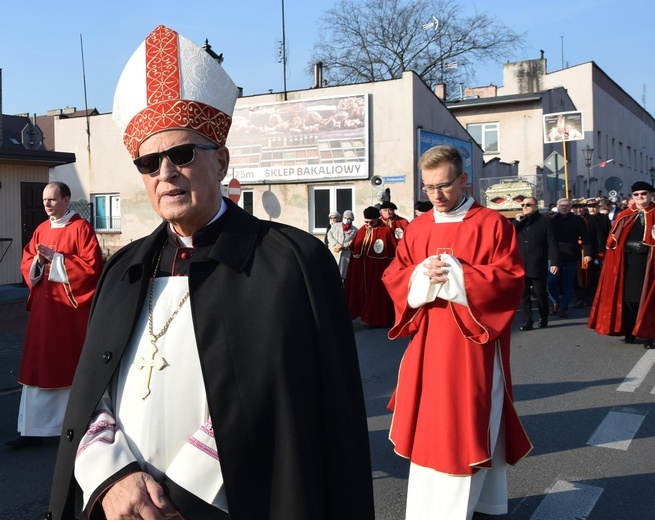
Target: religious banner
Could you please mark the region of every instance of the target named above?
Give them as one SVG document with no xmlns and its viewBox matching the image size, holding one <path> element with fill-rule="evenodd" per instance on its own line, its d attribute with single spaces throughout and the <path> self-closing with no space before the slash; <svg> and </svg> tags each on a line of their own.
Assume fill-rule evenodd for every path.
<svg viewBox="0 0 655 520">
<path fill-rule="evenodd" d="M 548 143 L 580 140 L 584 139 L 583 117 L 582 112 L 574 111 L 557 113 L 544 114 L 543 119 L 544 142 Z"/>
<path fill-rule="evenodd" d="M 368 178 L 368 94 L 341 97 L 297 100 L 286 102 L 235 107 L 232 125 L 227 141 L 230 152 L 230 173 L 243 184 L 336 181 Z"/>
</svg>

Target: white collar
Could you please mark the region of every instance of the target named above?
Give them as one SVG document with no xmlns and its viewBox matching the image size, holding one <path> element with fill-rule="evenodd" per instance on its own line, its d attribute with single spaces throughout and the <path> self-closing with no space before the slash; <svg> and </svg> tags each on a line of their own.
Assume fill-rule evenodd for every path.
<svg viewBox="0 0 655 520">
<path fill-rule="evenodd" d="M 455 208 L 447 212 L 440 212 L 435 209 L 433 211 L 434 219 L 435 223 L 446 223 L 461 222 L 472 205 L 475 199 L 464 197 L 463 201 Z"/>
<path fill-rule="evenodd" d="M 50 222 L 51 228 L 61 228 L 65 226 L 75 213 L 75 212 L 69 209 L 65 214 L 58 218 L 54 217 L 50 217 Z"/>
</svg>

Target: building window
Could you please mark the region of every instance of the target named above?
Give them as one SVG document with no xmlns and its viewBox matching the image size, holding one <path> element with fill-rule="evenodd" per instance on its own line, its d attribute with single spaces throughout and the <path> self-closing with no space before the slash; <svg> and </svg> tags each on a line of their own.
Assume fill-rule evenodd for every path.
<svg viewBox="0 0 655 520">
<path fill-rule="evenodd" d="M 499 123 L 497 122 L 490 123 L 472 124 L 467 125 L 467 130 L 473 139 L 478 143 L 485 153 L 499 153 Z"/>
<path fill-rule="evenodd" d="M 240 199 L 238 205 L 243 209 L 252 215 L 254 214 L 254 193 L 251 189 L 246 191 L 242 191 Z"/>
<path fill-rule="evenodd" d="M 94 202 L 94 219 L 96 232 L 121 232 L 120 211 L 120 196 L 117 194 L 99 194 L 93 196 Z"/>
<path fill-rule="evenodd" d="M 312 233 L 324 233 L 329 224 L 329 220 L 328 216 L 330 212 L 335 210 L 342 214 L 346 210 L 353 209 L 354 197 L 354 186 L 310 186 L 310 229 Z"/>
</svg>

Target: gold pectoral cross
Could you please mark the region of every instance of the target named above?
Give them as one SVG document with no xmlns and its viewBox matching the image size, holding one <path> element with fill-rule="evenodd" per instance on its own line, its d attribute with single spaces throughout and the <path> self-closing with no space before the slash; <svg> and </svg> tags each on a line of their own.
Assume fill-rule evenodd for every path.
<svg viewBox="0 0 655 520">
<path fill-rule="evenodd" d="M 163 370 L 168 365 L 166 361 L 163 357 L 157 355 L 158 349 L 154 341 L 152 341 L 150 346 L 146 348 L 145 354 L 148 356 L 148 360 L 140 355 L 133 363 L 137 368 L 139 370 L 146 369 L 144 376 L 144 381 L 140 393 L 141 398 L 144 400 L 151 394 L 150 385 L 151 378 L 153 367 L 159 371 Z"/>
</svg>

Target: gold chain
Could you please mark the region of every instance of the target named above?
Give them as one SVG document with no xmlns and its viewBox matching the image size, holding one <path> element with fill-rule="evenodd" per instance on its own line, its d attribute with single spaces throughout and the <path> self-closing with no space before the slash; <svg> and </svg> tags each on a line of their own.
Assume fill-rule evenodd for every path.
<svg viewBox="0 0 655 520">
<path fill-rule="evenodd" d="M 150 287 L 149 304 L 148 315 L 149 333 L 151 337 L 151 344 L 156 347 L 155 342 L 166 333 L 168 328 L 173 320 L 175 318 L 190 295 L 189 291 L 186 293 L 178 304 L 176 309 L 168 319 L 159 333 L 155 334 L 153 330 L 153 303 L 155 283 L 155 279 L 166 244 L 165 242 L 160 252 L 155 266 L 153 272 Z"/>
</svg>

